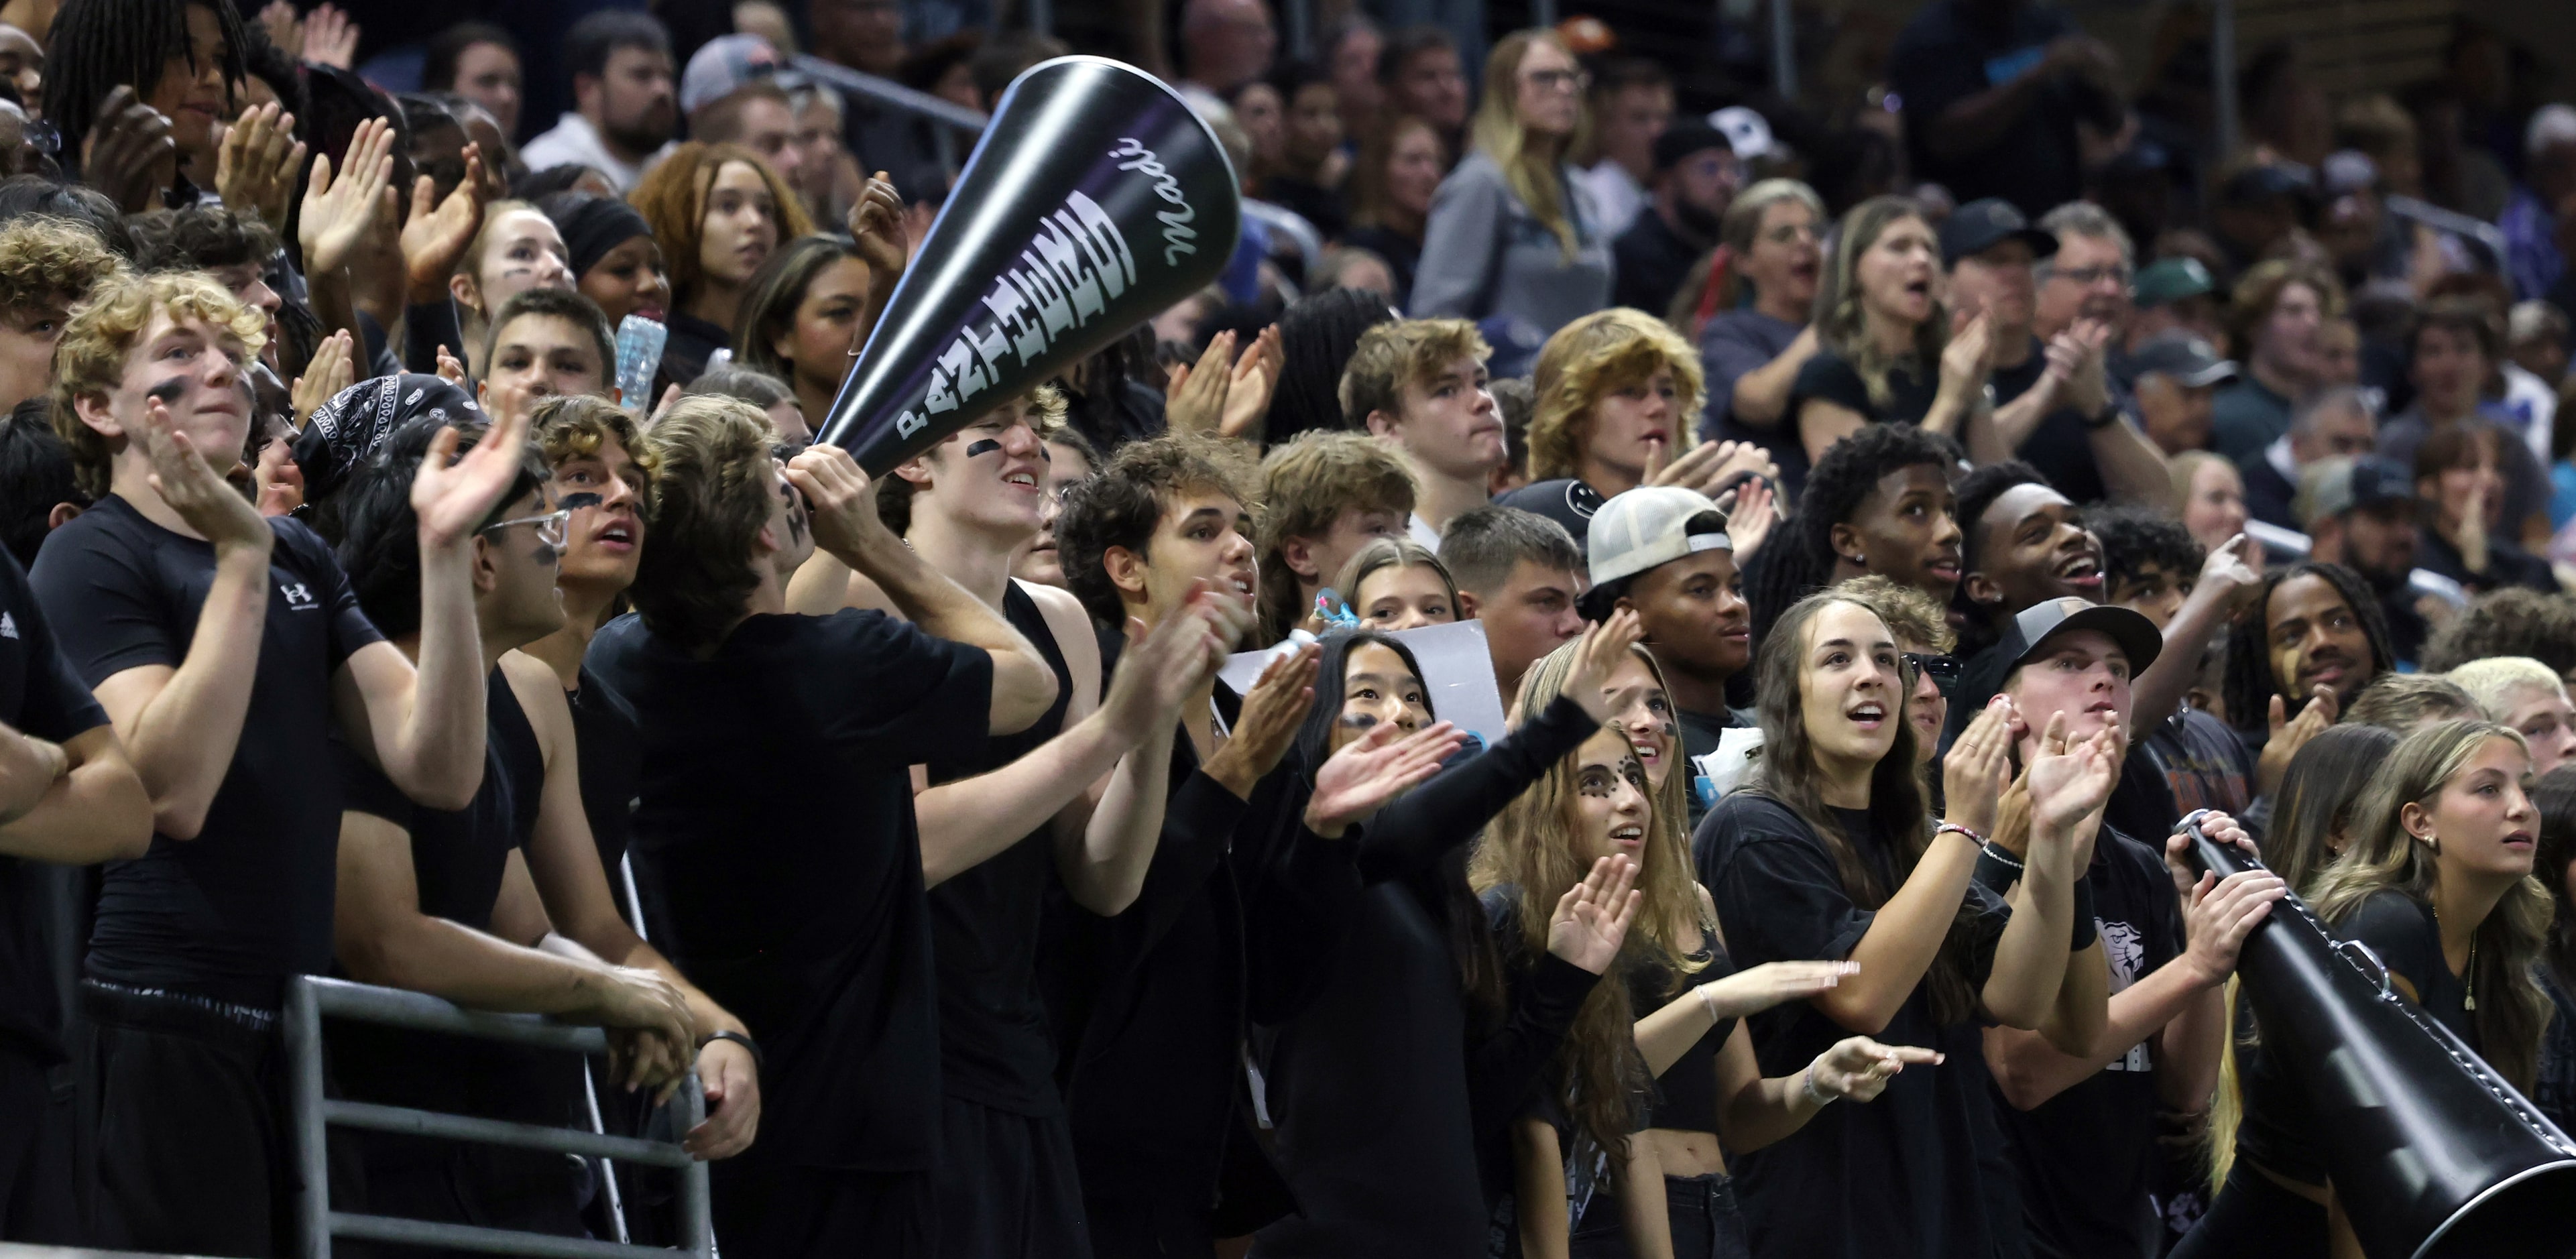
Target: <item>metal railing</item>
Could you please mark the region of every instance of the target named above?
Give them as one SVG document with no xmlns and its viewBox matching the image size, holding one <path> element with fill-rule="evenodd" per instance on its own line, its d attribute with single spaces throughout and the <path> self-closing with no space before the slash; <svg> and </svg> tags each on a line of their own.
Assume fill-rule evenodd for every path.
<svg viewBox="0 0 2576 1259">
<path fill-rule="evenodd" d="M 807 54 L 790 57 L 793 70 L 843 93 L 937 124 L 931 134 L 939 163 L 952 177 L 960 168 L 959 133 L 970 143 L 981 134 L 990 116 L 980 111 L 964 108 L 949 100 Z"/>
<path fill-rule="evenodd" d="M 329 1259 L 333 1237 L 564 1259 L 639 1259 L 682 1254 L 713 1259 L 707 1168 L 676 1143 L 327 1098 L 324 1094 L 321 1020 L 326 1016 L 586 1055 L 606 1054 L 607 1038 L 599 1028 L 568 1026 L 540 1016 L 472 1012 L 428 995 L 309 976 L 289 983 L 283 1027 L 291 1074 L 295 1148 L 302 1179 L 299 1205 L 303 1259 Z M 334 1211 L 330 1207 L 325 1131 L 331 1125 L 400 1134 L 501 1145 L 675 1169 L 681 1173 L 680 1225 L 685 1247 L 669 1249 L 456 1224 Z M 703 1095 L 693 1073 L 673 1100 L 675 1132 L 686 1133 L 704 1117 Z"/>
</svg>

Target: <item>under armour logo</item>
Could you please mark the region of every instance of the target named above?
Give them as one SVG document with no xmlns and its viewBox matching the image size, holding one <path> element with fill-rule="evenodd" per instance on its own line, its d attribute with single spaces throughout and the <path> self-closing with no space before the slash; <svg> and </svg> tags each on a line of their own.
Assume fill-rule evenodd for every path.
<svg viewBox="0 0 2576 1259">
<path fill-rule="evenodd" d="M 281 584 L 280 590 L 291 610 L 305 610 L 315 608 L 318 604 L 304 583 Z"/>
<path fill-rule="evenodd" d="M 21 639 L 21 634 L 12 614 L 5 611 L 0 611 L 0 638 L 13 639 Z"/>
</svg>

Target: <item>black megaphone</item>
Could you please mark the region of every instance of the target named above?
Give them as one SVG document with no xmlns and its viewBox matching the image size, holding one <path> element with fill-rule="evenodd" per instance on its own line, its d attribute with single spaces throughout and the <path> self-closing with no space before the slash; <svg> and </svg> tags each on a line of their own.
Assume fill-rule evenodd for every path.
<svg viewBox="0 0 2576 1259">
<path fill-rule="evenodd" d="M 1040 63 L 1013 81 L 845 381 L 816 440 L 845 448 L 871 476 L 879 476 L 1215 280 L 1236 249 L 1241 225 L 1240 183 L 1216 136 L 1172 88 L 1134 67 L 1095 56 L 1067 56 Z"/>
<path fill-rule="evenodd" d="M 2454 1034 L 2390 987 L 2387 970 L 2364 944 L 2337 939 L 2295 893 L 2278 902 L 2242 943 L 2237 971 L 2257 1013 L 2266 1052 L 2282 1055 L 2311 1106 L 2336 1196 L 2370 1259 L 2558 1259 L 2576 1252 L 2576 1143 Z M 2262 864 L 2206 835 L 2197 812 L 2184 820 L 2195 863 L 2222 878 Z"/>
</svg>

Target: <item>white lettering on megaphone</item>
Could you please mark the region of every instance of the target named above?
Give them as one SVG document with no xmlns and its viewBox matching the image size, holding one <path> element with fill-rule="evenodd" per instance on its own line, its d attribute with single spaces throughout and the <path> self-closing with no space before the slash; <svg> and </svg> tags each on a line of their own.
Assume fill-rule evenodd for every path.
<svg viewBox="0 0 2576 1259">
<path fill-rule="evenodd" d="M 1176 265 L 1178 255 L 1195 254 L 1196 230 L 1186 225 L 1195 220 L 1195 213 L 1181 192 L 1178 181 L 1160 162 L 1156 154 L 1131 137 L 1122 137 L 1118 146 L 1109 155 L 1120 160 L 1118 169 L 1141 172 L 1155 181 L 1155 192 L 1162 199 L 1178 208 L 1178 212 L 1162 211 L 1155 216 L 1163 225 L 1166 265 Z"/>
<path fill-rule="evenodd" d="M 1042 218 L 1029 247 L 1020 252 L 1020 265 L 1006 269 L 981 301 L 993 317 L 988 325 L 971 320 L 936 360 L 923 401 L 923 411 L 931 415 L 957 410 L 1002 380 L 1006 354 L 1015 354 L 1020 365 L 1036 361 L 1058 337 L 1106 313 L 1108 303 L 1136 282 L 1135 258 L 1116 223 L 1090 196 L 1074 190 L 1061 208 Z M 898 434 L 908 438 L 929 424 L 925 414 L 907 411 L 897 421 Z"/>
</svg>

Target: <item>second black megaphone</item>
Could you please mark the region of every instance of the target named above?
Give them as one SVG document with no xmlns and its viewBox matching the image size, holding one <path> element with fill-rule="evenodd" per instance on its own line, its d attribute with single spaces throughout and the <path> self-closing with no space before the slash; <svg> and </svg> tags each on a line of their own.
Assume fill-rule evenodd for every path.
<svg viewBox="0 0 2576 1259">
<path fill-rule="evenodd" d="M 878 476 L 1215 280 L 1237 247 L 1241 221 L 1239 181 L 1215 135 L 1172 88 L 1131 66 L 1097 57 L 1071 55 L 1033 66 L 1010 86 L 840 391 L 816 440 L 845 447 L 870 475 Z"/>
</svg>

